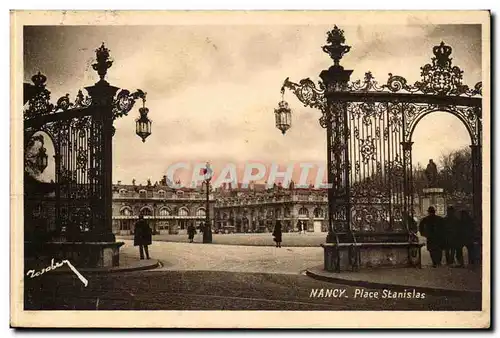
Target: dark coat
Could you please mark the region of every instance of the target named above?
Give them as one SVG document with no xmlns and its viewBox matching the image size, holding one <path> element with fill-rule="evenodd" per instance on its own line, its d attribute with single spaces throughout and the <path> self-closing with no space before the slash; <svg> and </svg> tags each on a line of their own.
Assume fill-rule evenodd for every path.
<svg viewBox="0 0 500 338">
<path fill-rule="evenodd" d="M 272 234 L 274 238 L 274 241 L 278 243 L 278 242 L 282 242 L 282 233 L 281 224 L 279 223 L 277 223 Z"/>
<path fill-rule="evenodd" d="M 187 230 L 188 236 L 190 239 L 194 238 L 195 233 L 196 235 L 196 230 L 194 226 L 192 225 L 190 225 Z"/>
<path fill-rule="evenodd" d="M 138 220 L 135 225 L 134 234 L 134 246 L 143 245 L 151 245 L 152 241 L 152 231 L 147 222 L 143 218 L 142 220 Z"/>
<path fill-rule="evenodd" d="M 458 241 L 457 246 L 460 246 L 469 245 L 473 243 L 475 238 L 474 223 L 472 218 L 468 215 L 462 215 L 460 219 L 459 218 L 458 235 L 457 233 Z"/>
<path fill-rule="evenodd" d="M 442 217 L 435 215 L 429 215 L 424 217 L 420 223 L 419 228 L 421 235 L 427 238 L 427 246 L 428 250 L 439 250 L 443 249 L 445 244 L 444 237 L 444 221 Z"/>
<path fill-rule="evenodd" d="M 459 227 L 459 219 L 454 215 L 447 215 L 444 219 L 444 243 L 446 248 L 453 248 L 459 245 L 460 240 Z"/>
</svg>

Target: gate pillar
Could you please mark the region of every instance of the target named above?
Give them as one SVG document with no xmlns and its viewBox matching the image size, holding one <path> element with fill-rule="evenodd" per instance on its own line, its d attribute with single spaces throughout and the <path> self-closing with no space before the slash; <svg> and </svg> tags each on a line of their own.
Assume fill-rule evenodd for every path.
<svg viewBox="0 0 500 338">
<path fill-rule="evenodd" d="M 476 239 L 479 244 L 482 243 L 482 166 L 481 145 L 471 145 L 471 161 L 472 167 L 473 189 L 473 216 Z M 476 252 L 482 252 L 481 250 Z"/>
<path fill-rule="evenodd" d="M 115 237 L 112 231 L 112 150 L 113 124 L 113 100 L 118 88 L 110 85 L 107 81 L 102 79 L 93 86 L 85 88 L 92 100 L 92 108 L 97 110 L 97 114 L 101 127 L 100 131 L 101 135 L 100 139 L 101 143 L 99 147 L 102 155 L 101 170 L 103 191 L 101 205 L 103 218 L 102 221 L 95 224 L 93 230 L 93 236 L 95 240 L 106 242 L 115 242 Z"/>
<path fill-rule="evenodd" d="M 320 75 L 325 86 L 325 91 L 327 99 L 327 103 L 323 112 L 322 123 L 326 128 L 327 138 L 327 174 L 329 186 L 328 191 L 328 234 L 326 240 L 327 243 L 332 243 L 338 241 L 336 233 L 348 231 L 350 222 L 349 191 L 349 172 L 347 117 L 347 110 L 346 103 L 340 102 L 335 100 L 335 93 L 341 92 L 346 90 L 347 86 L 352 70 L 344 70 L 343 66 L 335 65 L 329 69 L 322 71 Z"/>
</svg>

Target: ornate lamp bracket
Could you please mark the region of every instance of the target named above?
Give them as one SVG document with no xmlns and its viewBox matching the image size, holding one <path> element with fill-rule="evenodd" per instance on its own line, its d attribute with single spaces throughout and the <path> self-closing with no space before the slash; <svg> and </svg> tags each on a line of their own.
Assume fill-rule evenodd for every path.
<svg viewBox="0 0 500 338">
<path fill-rule="evenodd" d="M 317 88 L 315 83 L 309 78 L 304 79 L 300 80 L 299 84 L 289 81 L 289 78 L 286 78 L 281 89 L 283 92 L 285 88 L 290 89 L 293 93 L 304 105 L 306 107 L 316 108 L 322 111 L 326 108 L 326 100 L 324 86 L 322 82 L 318 82 L 319 89 Z"/>
<path fill-rule="evenodd" d="M 127 115 L 133 107 L 137 99 L 142 99 L 144 102 L 146 99 L 146 95 L 147 93 L 139 89 L 132 93 L 126 89 L 122 89 L 117 95 L 114 101 L 113 106 L 113 120 Z"/>
</svg>

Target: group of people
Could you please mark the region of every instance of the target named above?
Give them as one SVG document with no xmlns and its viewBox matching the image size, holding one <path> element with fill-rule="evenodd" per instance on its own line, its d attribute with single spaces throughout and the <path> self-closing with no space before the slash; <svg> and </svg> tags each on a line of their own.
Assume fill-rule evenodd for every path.
<svg viewBox="0 0 500 338">
<path fill-rule="evenodd" d="M 461 211 L 459 218 L 457 215 L 455 209 L 451 206 L 447 208 L 447 213 L 445 217 L 438 216 L 434 207 L 428 207 L 428 216 L 424 217 L 420 223 L 419 227 L 419 231 L 422 236 L 426 237 L 427 241 L 426 245 L 432 260 L 433 268 L 441 265 L 444 251 L 445 254 L 446 264 L 458 267 L 464 267 L 463 247 L 466 247 L 468 255 L 468 262 L 470 266 L 476 263 L 476 254 L 474 244 L 475 234 L 473 220 L 467 211 Z"/>
</svg>

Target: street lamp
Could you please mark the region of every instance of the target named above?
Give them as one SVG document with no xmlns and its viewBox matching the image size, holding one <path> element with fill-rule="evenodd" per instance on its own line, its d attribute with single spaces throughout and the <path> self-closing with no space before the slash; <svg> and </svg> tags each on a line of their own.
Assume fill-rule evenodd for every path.
<svg viewBox="0 0 500 338">
<path fill-rule="evenodd" d="M 203 243 L 212 243 L 212 233 L 210 219 L 210 209 L 209 200 L 210 188 L 210 184 L 213 174 L 212 170 L 208 161 L 205 168 L 203 169 L 204 181 L 206 188 L 206 199 L 205 226 L 203 232 Z"/>
<path fill-rule="evenodd" d="M 152 122 L 147 116 L 149 110 L 145 105 L 145 100 L 146 102 L 145 95 L 142 99 L 143 103 L 143 107 L 139 108 L 140 118 L 136 119 L 136 133 L 142 140 L 142 142 L 145 142 L 145 140 L 150 134 L 151 136 L 151 128 Z"/>
<path fill-rule="evenodd" d="M 291 111 L 288 104 L 284 99 L 284 95 L 285 87 L 283 86 L 281 90 L 282 98 L 282 99 L 278 104 L 278 108 L 274 109 L 275 114 L 275 118 L 276 126 L 282 132 L 283 136 L 286 132 L 291 126 Z"/>
<path fill-rule="evenodd" d="M 41 149 L 40 147 L 37 156 L 36 154 L 35 164 L 37 168 L 40 172 L 41 174 L 47 168 L 48 164 L 48 156 L 46 153 L 46 149 L 42 144 Z"/>
</svg>

